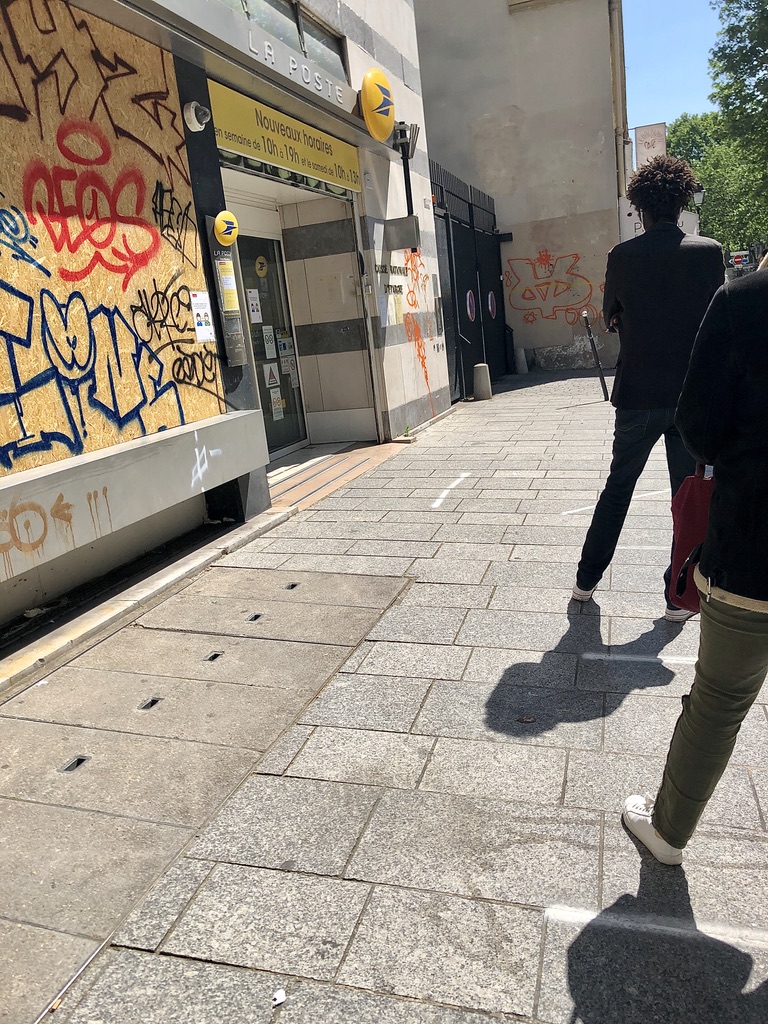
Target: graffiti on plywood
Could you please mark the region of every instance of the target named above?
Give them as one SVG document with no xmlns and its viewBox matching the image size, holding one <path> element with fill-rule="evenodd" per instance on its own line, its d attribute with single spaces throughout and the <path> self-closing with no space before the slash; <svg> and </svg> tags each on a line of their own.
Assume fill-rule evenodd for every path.
<svg viewBox="0 0 768 1024">
<path fill-rule="evenodd" d="M 577 323 L 583 310 L 588 310 L 591 321 L 598 321 L 601 315 L 599 309 L 601 302 L 598 296 L 604 285 L 596 289 L 592 282 L 580 272 L 579 264 L 581 259 L 580 254 L 554 255 L 544 248 L 533 258 L 511 258 L 507 260 L 508 268 L 505 272 L 504 281 L 510 307 L 522 313 L 523 323 L 533 324 L 540 320 L 553 320 L 564 319 L 570 326 Z"/>
<path fill-rule="evenodd" d="M 216 344 L 196 341 L 189 293 L 206 289 L 180 109 L 171 57 L 159 48 L 80 11 L 64 0 L 7 0 L 0 5 L 0 129 L 13 139 L 14 157 L 0 168 L 0 477 L 219 414 L 224 408 Z M 29 521 L 30 536 L 38 537 L 41 515 L 15 510 L 12 523 Z M 105 500 L 103 493 L 92 501 L 95 516 Z M 112 517 L 101 515 L 107 530 Z"/>
</svg>

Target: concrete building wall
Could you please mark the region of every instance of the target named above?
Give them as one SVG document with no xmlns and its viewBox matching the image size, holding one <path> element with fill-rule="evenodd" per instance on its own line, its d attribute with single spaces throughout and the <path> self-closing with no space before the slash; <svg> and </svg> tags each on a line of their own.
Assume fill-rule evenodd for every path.
<svg viewBox="0 0 768 1024">
<path fill-rule="evenodd" d="M 615 130 L 624 135 L 623 64 L 620 3 L 607 0 L 539 0 L 533 3 L 500 3 L 495 0 L 476 0 L 472 4 L 452 5 L 450 18 L 441 0 L 418 0 L 416 6 L 430 155 L 465 180 L 476 184 L 495 198 L 499 231 L 514 238 L 502 244 L 507 321 L 514 330 L 516 347 L 533 350 L 540 365 L 582 365 L 591 358 L 578 315 L 583 307 L 599 317 L 607 251 L 618 241 L 617 201 L 620 189 Z M 608 360 L 615 352 L 615 341 L 599 330 Z"/>
</svg>

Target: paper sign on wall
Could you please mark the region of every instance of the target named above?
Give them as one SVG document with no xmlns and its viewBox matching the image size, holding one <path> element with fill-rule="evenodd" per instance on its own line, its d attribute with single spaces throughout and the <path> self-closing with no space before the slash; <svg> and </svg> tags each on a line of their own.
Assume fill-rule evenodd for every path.
<svg viewBox="0 0 768 1024">
<path fill-rule="evenodd" d="M 216 260 L 216 266 L 220 284 L 223 307 L 224 312 L 239 312 L 240 306 L 237 291 L 233 260 L 229 260 Z"/>
<path fill-rule="evenodd" d="M 282 336 L 278 338 L 278 350 L 281 356 L 294 354 L 294 342 L 292 336 Z"/>
<path fill-rule="evenodd" d="M 278 372 L 278 363 L 266 363 L 263 368 L 266 387 L 269 389 L 277 387 L 278 389 L 280 384 Z"/>
<path fill-rule="evenodd" d="M 266 355 L 267 359 L 273 360 L 277 358 L 277 352 L 275 342 L 274 328 L 271 326 L 263 326 L 263 337 Z"/>
<path fill-rule="evenodd" d="M 190 295 L 193 316 L 197 341 L 201 343 L 216 340 L 212 317 L 209 293 L 205 291 L 192 291 Z"/>
<path fill-rule="evenodd" d="M 382 329 L 383 328 L 387 328 L 389 318 L 388 315 L 388 296 L 385 294 L 378 296 L 378 310 Z"/>
<path fill-rule="evenodd" d="M 279 388 L 270 389 L 273 420 L 282 420 L 284 417 L 282 397 L 281 392 Z"/>
<path fill-rule="evenodd" d="M 261 324 L 263 320 L 261 306 L 261 299 L 258 289 L 247 289 L 247 295 L 250 319 L 251 324 Z"/>
</svg>

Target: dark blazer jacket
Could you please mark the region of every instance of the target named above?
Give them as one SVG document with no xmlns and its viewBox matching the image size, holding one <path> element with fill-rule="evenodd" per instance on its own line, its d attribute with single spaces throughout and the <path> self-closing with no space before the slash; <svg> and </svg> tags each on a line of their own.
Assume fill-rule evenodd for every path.
<svg viewBox="0 0 768 1024">
<path fill-rule="evenodd" d="M 768 269 L 728 283 L 717 292 L 700 328 L 675 419 L 686 447 L 700 463 L 714 465 L 715 483 L 710 509 L 709 528 L 700 559 L 700 571 L 714 585 L 736 594 L 759 600 L 768 600 Z"/>
<path fill-rule="evenodd" d="M 616 408 L 635 409 L 674 408 L 679 398 L 696 334 L 711 299 L 724 280 L 723 248 L 712 239 L 686 234 L 674 223 L 660 222 L 646 232 L 615 247 L 608 255 L 603 309 L 606 326 L 614 316 L 619 316 L 620 352 L 611 401 Z"/>
</svg>

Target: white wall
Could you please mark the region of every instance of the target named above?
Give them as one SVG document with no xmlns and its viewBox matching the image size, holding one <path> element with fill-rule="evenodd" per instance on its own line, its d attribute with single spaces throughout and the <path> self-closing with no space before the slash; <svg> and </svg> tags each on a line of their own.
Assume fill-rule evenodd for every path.
<svg viewBox="0 0 768 1024">
<path fill-rule="evenodd" d="M 574 308 L 586 306 L 599 313 L 607 251 L 618 241 L 617 180 L 609 0 L 554 0 L 510 9 L 500 0 L 473 0 L 472 4 L 448 5 L 440 0 L 417 0 L 416 9 L 420 38 L 421 67 L 431 156 L 459 176 L 495 197 L 499 231 L 515 238 L 502 246 L 507 318 L 519 347 L 536 349 L 567 346 L 563 353 L 540 353 L 540 361 L 579 362 L 584 348 Z"/>
</svg>

